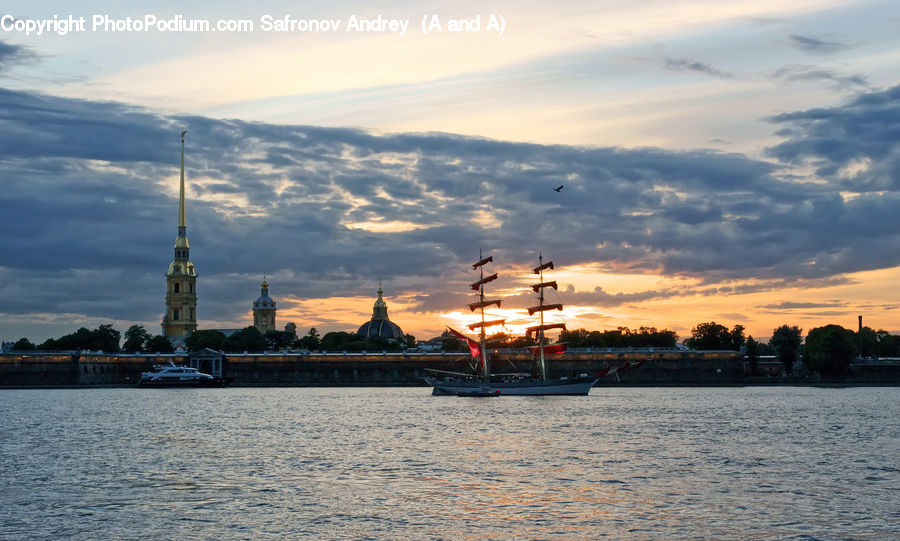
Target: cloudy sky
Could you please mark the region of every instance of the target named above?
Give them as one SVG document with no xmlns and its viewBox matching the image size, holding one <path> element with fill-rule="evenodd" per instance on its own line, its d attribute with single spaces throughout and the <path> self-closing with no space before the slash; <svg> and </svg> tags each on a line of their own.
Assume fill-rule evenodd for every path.
<svg viewBox="0 0 900 541">
<path fill-rule="evenodd" d="M 684 339 L 700 321 L 745 325 L 752 335 L 766 337 L 782 322 L 809 328 L 832 322 L 855 328 L 857 314 L 871 327 L 900 332 L 900 69 L 900 6 L 894 1 L 717 1 L 395 2 L 218 2 L 46 3 L 4 2 L 0 18 L 0 338 L 43 340 L 85 326 L 142 324 L 156 333 L 164 310 L 165 275 L 177 230 L 178 132 L 187 127 L 188 231 L 198 278 L 200 328 L 246 326 L 264 274 L 279 308 L 279 325 L 292 320 L 302 329 L 352 330 L 369 318 L 379 280 L 383 282 L 392 321 L 422 339 L 472 319 L 464 311 L 479 249 L 494 255 L 508 333 L 528 325 L 530 269 L 540 252 L 556 262 L 560 290 L 550 298 L 568 307 L 558 318 L 572 327 L 603 329 L 646 325 L 674 329 Z M 147 19 L 253 22 L 253 31 L 113 31 L 116 21 Z M 85 17 L 85 31 L 29 33 L 26 22 Z M 263 21 L 337 21 L 339 30 L 278 32 Z M 408 21 L 406 33 L 349 29 L 352 18 Z M 452 32 L 451 21 L 479 17 L 480 30 Z M 94 28 L 95 16 L 112 23 Z"/>
</svg>

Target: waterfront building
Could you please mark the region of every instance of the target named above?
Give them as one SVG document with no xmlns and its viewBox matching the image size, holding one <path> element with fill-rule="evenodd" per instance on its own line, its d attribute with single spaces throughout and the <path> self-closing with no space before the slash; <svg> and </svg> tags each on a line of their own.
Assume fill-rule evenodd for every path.
<svg viewBox="0 0 900 541">
<path fill-rule="evenodd" d="M 175 341 L 180 341 L 197 329 L 197 302 L 196 285 L 197 275 L 194 266 L 190 261 L 189 254 L 189 244 L 186 234 L 185 203 L 184 142 L 186 130 L 181 132 L 181 166 L 179 200 L 178 231 L 174 247 L 174 260 L 170 263 L 166 276 L 166 313 L 163 317 L 162 324 L 162 331 L 163 335 Z"/>
<path fill-rule="evenodd" d="M 259 297 L 253 304 L 253 325 L 264 335 L 267 331 L 276 331 L 276 304 L 274 300 L 269 297 L 268 289 L 269 285 L 265 279 L 261 284 L 261 292 Z"/>
<path fill-rule="evenodd" d="M 405 335 L 399 326 L 389 320 L 387 306 L 383 298 L 383 291 L 380 283 L 377 292 L 378 296 L 373 308 L 373 314 L 371 320 L 359 327 L 356 334 L 367 339 L 379 337 L 382 338 L 395 340 L 404 344 L 406 343 Z"/>
</svg>

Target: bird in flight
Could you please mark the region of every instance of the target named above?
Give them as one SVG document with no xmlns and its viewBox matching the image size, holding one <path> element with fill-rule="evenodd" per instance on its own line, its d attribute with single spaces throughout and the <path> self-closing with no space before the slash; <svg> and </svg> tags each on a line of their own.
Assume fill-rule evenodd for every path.
<svg viewBox="0 0 900 541">
<path fill-rule="evenodd" d="M 559 187 L 553 188 L 554 191 L 559 192 L 563 189 L 564 185 L 560 185 Z"/>
</svg>

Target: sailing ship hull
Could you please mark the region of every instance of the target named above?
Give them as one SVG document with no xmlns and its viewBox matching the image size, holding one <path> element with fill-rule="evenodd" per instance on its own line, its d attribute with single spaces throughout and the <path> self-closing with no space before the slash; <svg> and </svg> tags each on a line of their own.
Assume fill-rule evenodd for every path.
<svg viewBox="0 0 900 541">
<path fill-rule="evenodd" d="M 531 396 L 556 395 L 588 395 L 590 390 L 599 379 L 591 376 L 562 379 L 544 380 L 499 381 L 489 383 L 490 392 L 496 395 Z M 433 387 L 433 395 L 474 396 L 483 391 L 487 385 L 484 381 L 467 380 L 452 378 L 426 377 L 426 382 Z"/>
</svg>

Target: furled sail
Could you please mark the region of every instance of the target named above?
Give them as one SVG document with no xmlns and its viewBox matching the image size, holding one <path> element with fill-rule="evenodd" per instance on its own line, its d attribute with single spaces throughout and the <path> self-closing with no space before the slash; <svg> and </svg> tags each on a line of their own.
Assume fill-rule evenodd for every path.
<svg viewBox="0 0 900 541">
<path fill-rule="evenodd" d="M 556 281 L 550 281 L 548 282 L 544 282 L 537 284 L 532 285 L 531 287 L 535 293 L 538 293 L 540 289 L 548 287 L 552 287 L 554 290 L 558 290 L 558 285 Z"/>
<path fill-rule="evenodd" d="M 528 327 L 526 330 L 526 335 L 530 337 L 532 334 L 542 330 L 547 331 L 545 330 L 559 329 L 566 330 L 566 325 L 563 323 L 553 323 L 555 324 L 537 325 L 539 326 Z"/>
<path fill-rule="evenodd" d="M 551 310 L 562 310 L 563 306 L 560 304 L 548 304 L 539 306 L 531 307 L 527 309 L 530 316 L 537 312 L 541 312 Z"/>
<path fill-rule="evenodd" d="M 500 320 L 488 321 L 482 322 L 478 322 L 467 326 L 470 330 L 474 330 L 478 328 L 487 327 L 505 324 L 506 320 L 502 319 Z"/>
<path fill-rule="evenodd" d="M 480 280 L 470 285 L 471 289 L 475 291 L 478 291 L 481 285 L 488 283 L 497 279 L 499 274 L 495 273 L 495 274 L 491 275 Z"/>
<path fill-rule="evenodd" d="M 542 264 L 537 267 L 533 268 L 533 274 L 539 274 L 544 270 L 549 268 L 550 269 L 554 269 L 554 265 L 552 261 Z"/>
<path fill-rule="evenodd" d="M 501 305 L 501 300 L 497 299 L 495 300 L 491 300 L 485 301 L 469 304 L 470 310 L 474 312 L 476 309 L 490 306 L 495 304 L 499 309 Z"/>
<path fill-rule="evenodd" d="M 489 257 L 484 258 L 473 264 L 473 270 L 490 262 L 494 262 L 492 256 L 487 256 Z"/>
</svg>

